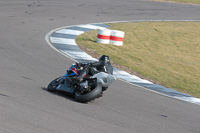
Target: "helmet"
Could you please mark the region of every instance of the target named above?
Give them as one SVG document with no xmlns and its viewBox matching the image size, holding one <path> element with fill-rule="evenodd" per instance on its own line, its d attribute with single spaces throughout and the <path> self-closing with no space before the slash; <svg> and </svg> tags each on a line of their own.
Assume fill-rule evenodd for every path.
<svg viewBox="0 0 200 133">
<path fill-rule="evenodd" d="M 99 61 L 108 62 L 110 62 L 110 60 L 109 56 L 105 55 L 102 55 L 99 59 Z"/>
<path fill-rule="evenodd" d="M 79 75 L 78 72 L 77 67 L 76 69 L 75 65 L 72 65 L 69 69 L 69 71 L 68 69 L 66 74 L 68 74 L 65 76 L 75 76 Z"/>
</svg>

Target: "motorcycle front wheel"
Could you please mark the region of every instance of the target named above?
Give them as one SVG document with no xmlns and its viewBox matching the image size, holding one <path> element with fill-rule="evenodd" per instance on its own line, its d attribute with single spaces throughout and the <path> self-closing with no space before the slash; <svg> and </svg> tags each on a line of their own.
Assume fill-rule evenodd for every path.
<svg viewBox="0 0 200 133">
<path fill-rule="evenodd" d="M 50 82 L 47 88 L 47 90 L 51 92 L 55 92 L 58 85 L 59 85 L 60 81 L 62 78 L 63 77 L 58 77 L 60 78 L 57 78 Z"/>
</svg>

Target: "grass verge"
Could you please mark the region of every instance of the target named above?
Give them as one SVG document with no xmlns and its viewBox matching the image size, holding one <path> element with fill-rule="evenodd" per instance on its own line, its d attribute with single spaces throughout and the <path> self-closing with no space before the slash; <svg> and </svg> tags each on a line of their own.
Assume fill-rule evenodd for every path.
<svg viewBox="0 0 200 133">
<path fill-rule="evenodd" d="M 111 60 L 119 66 L 123 66 L 127 69 L 132 71 L 140 76 L 144 77 L 147 79 L 165 86 L 196 97 L 200 97 L 200 31 L 200 22 L 140 22 L 138 23 L 117 23 L 109 24 L 112 28 L 112 29 L 124 31 L 125 32 L 124 45 L 120 47 L 106 44 L 100 44 L 96 43 L 97 35 L 97 30 L 87 32 L 77 37 L 76 40 L 77 44 L 81 47 L 85 47 L 90 50 L 89 54 L 92 52 L 101 55 L 105 54 L 110 56 Z"/>
<path fill-rule="evenodd" d="M 176 2 L 180 3 L 193 4 L 200 4 L 200 0 L 150 0 L 153 1 L 157 1 L 170 2 Z"/>
</svg>

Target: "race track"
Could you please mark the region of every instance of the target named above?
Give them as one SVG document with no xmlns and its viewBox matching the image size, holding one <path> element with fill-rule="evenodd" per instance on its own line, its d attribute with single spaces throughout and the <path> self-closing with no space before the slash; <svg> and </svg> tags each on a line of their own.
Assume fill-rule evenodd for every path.
<svg viewBox="0 0 200 133">
<path fill-rule="evenodd" d="M 82 24 L 112 21 L 137 20 L 200 20 L 200 6 L 196 5 L 144 1 L 124 0 L 103 0 L 99 1 L 95 0 L 87 0 L 83 1 L 79 0 L 44 0 L 37 1 L 23 0 L 0 0 L 0 96 L 0 133 L 89 133 L 110 133 L 108 132 L 122 133 L 200 133 L 200 124 L 200 106 L 182 101 L 176 100 L 118 80 L 110 86 L 109 90 L 105 93 L 103 97 L 87 104 L 78 103 L 68 96 L 61 93 L 50 93 L 46 91 L 46 87 L 51 80 L 64 74 L 66 69 L 74 62 L 65 57 L 51 48 L 45 41 L 45 35 L 53 29 L 64 26 Z"/>
</svg>

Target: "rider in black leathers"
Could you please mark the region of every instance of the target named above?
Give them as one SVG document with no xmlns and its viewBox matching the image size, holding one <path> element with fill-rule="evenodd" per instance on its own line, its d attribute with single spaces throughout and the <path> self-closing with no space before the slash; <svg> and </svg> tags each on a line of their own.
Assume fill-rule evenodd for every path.
<svg viewBox="0 0 200 133">
<path fill-rule="evenodd" d="M 113 74 L 113 70 L 112 65 L 111 65 L 109 56 L 103 55 L 99 58 L 99 61 L 98 62 L 88 63 L 76 63 L 76 65 L 80 70 L 82 67 L 82 71 L 81 69 L 78 76 L 77 75 L 75 79 L 80 82 L 84 80 L 83 79 L 85 76 L 86 75 L 88 76 L 89 75 L 91 76 L 99 72 L 105 72 L 109 74 Z"/>
</svg>

